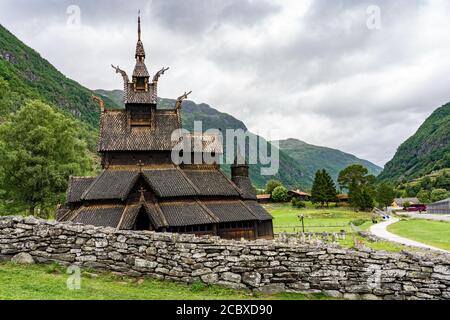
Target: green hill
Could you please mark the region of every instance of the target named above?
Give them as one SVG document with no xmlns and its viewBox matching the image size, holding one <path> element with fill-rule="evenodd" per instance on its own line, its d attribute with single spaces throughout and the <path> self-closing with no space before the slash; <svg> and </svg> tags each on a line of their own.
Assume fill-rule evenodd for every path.
<svg viewBox="0 0 450 320">
<path fill-rule="evenodd" d="M 384 171 L 377 177 L 381 181 L 388 181 L 395 182 L 408 181 L 428 174 L 432 172 L 450 167 L 450 102 L 434 111 L 430 117 L 424 122 L 417 132 L 400 146 L 392 160 L 386 164 Z"/>
<path fill-rule="evenodd" d="M 302 141 L 294 139 L 289 139 L 287 140 L 278 141 L 280 149 L 296 161 L 302 168 L 304 176 L 313 179 L 316 171 L 323 168 L 327 170 L 335 181 L 336 180 L 340 171 L 353 164 L 360 164 L 364 166 L 368 169 L 370 174 L 378 175 L 383 170 L 380 167 L 366 160 L 362 160 L 351 154 L 346 153 L 339 150 L 308 144 Z"/>
<path fill-rule="evenodd" d="M 38 53 L 24 44 L 11 33 L 0 25 L 0 77 L 4 79 L 8 84 L 9 90 L 15 92 L 19 96 L 23 98 L 32 98 L 42 100 L 61 109 L 64 113 L 72 115 L 93 126 L 98 126 L 99 110 L 98 105 L 91 100 L 92 95 L 92 91 L 69 79 L 61 73 L 46 60 L 41 57 Z M 109 99 L 105 102 L 112 107 L 117 107 L 116 103 Z"/>
</svg>

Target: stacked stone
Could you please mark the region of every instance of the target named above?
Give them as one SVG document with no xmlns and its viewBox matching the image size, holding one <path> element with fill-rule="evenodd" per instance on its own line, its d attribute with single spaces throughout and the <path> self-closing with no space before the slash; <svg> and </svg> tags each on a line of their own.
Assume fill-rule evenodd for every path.
<svg viewBox="0 0 450 320">
<path fill-rule="evenodd" d="M 366 249 L 349 250 L 333 245 L 303 243 L 292 238 L 288 242 L 275 240 L 241 241 L 225 240 L 215 237 L 198 238 L 193 235 L 127 231 L 68 223 L 59 223 L 32 218 L 2 217 L 0 221 L 0 259 L 8 260 L 18 253 L 28 252 L 39 263 L 57 262 L 66 265 L 78 265 L 135 277 L 145 276 L 163 280 L 170 280 L 191 283 L 195 281 L 264 293 L 289 292 L 314 293 L 323 292 L 336 298 L 359 299 L 450 299 L 450 255 L 442 254 L 401 252 L 391 253 Z"/>
</svg>

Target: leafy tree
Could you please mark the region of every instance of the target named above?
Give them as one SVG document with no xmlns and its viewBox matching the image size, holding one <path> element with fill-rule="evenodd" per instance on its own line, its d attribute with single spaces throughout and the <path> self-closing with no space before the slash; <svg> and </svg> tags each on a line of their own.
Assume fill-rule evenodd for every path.
<svg viewBox="0 0 450 320">
<path fill-rule="evenodd" d="M 395 192 L 392 186 L 389 185 L 385 183 L 381 183 L 378 187 L 376 191 L 376 200 L 380 206 L 382 206 L 386 208 L 391 205 L 395 197 Z"/>
<path fill-rule="evenodd" d="M 437 177 L 434 183 L 434 187 L 439 189 L 443 189 L 450 190 L 450 176 L 446 173 L 448 172 L 444 172 L 443 174 Z"/>
<path fill-rule="evenodd" d="M 368 211 L 374 208 L 374 201 L 370 187 L 357 185 L 356 183 L 352 183 L 350 187 L 350 193 L 349 191 L 350 200 L 351 204 L 356 208 L 363 211 Z"/>
<path fill-rule="evenodd" d="M 433 187 L 433 183 L 430 177 L 428 176 L 427 176 L 421 180 L 420 183 L 420 187 L 425 190 L 429 190 Z"/>
<path fill-rule="evenodd" d="M 285 187 L 281 186 L 277 186 L 272 192 L 272 200 L 275 202 L 286 202 L 288 197 L 288 191 Z"/>
<path fill-rule="evenodd" d="M 62 201 L 67 187 L 67 182 L 70 175 L 83 175 L 89 173 L 93 169 L 92 158 L 89 154 L 85 143 L 80 140 L 80 133 L 75 122 L 54 110 L 49 106 L 41 102 L 34 100 L 28 102 L 15 114 L 11 116 L 9 120 L 0 125 L 0 170 L 3 174 L 3 178 L 0 182 L 0 189 L 4 191 L 3 198 L 6 203 L 11 203 L 17 208 L 26 209 L 29 214 L 36 214 L 47 218 L 49 208 Z"/>
<path fill-rule="evenodd" d="M 316 173 L 311 193 L 311 201 L 314 203 L 320 203 L 323 207 L 325 203 L 328 206 L 330 202 L 334 202 L 337 201 L 337 195 L 336 188 L 334 182 L 331 177 L 325 169 L 319 170 Z"/>
<path fill-rule="evenodd" d="M 435 202 L 449 198 L 450 198 L 450 192 L 444 189 L 434 189 L 430 194 L 430 198 L 431 202 Z"/>
<path fill-rule="evenodd" d="M 419 191 L 416 197 L 418 198 L 421 203 L 429 203 L 431 202 L 430 197 L 430 192 L 422 189 L 423 190 Z"/>
<path fill-rule="evenodd" d="M 266 185 L 266 186 L 265 190 L 267 194 L 272 194 L 272 193 L 277 187 L 282 186 L 282 183 L 280 181 L 276 180 L 269 180 Z"/>
<path fill-rule="evenodd" d="M 349 190 L 351 183 L 355 183 L 359 185 L 369 185 L 375 183 L 375 177 L 372 175 L 368 175 L 368 169 L 363 166 L 358 164 L 355 164 L 348 167 L 340 172 L 338 178 L 338 183 L 342 191 L 343 189 Z"/>
</svg>

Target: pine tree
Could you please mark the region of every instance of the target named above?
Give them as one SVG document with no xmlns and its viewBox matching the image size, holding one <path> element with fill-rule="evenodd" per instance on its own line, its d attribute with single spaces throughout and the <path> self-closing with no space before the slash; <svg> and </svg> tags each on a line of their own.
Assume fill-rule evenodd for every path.
<svg viewBox="0 0 450 320">
<path fill-rule="evenodd" d="M 311 193 L 311 199 L 313 203 L 320 203 L 323 207 L 325 203 L 328 206 L 330 202 L 336 201 L 336 196 L 337 194 L 335 184 L 331 177 L 325 169 L 317 170 L 315 177 Z"/>
<path fill-rule="evenodd" d="M 319 169 L 316 173 L 311 192 L 311 200 L 313 204 L 320 203 L 322 207 L 323 206 L 325 202 L 325 190 L 324 185 L 325 187 L 323 176 L 323 172 Z"/>
<path fill-rule="evenodd" d="M 336 202 L 337 200 L 337 195 L 336 186 L 333 180 L 329 174 L 324 168 L 322 171 L 322 176 L 324 180 L 325 197 L 325 201 L 328 207 L 330 202 Z"/>
</svg>

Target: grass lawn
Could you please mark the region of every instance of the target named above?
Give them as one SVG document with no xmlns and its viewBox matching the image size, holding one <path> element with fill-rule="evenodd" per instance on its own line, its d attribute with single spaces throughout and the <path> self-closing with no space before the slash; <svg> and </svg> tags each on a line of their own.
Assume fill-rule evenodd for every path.
<svg viewBox="0 0 450 320">
<path fill-rule="evenodd" d="M 372 214 L 363 212 L 356 212 L 352 209 L 347 207 L 341 207 L 317 208 L 307 201 L 307 207 L 302 209 L 293 208 L 290 203 L 278 204 L 267 204 L 263 206 L 274 216 L 274 229 L 275 233 L 288 232 L 301 232 L 300 222 L 298 215 L 304 214 L 305 232 L 340 232 L 340 230 L 345 230 L 347 238 L 338 240 L 340 245 L 347 248 L 351 248 L 355 246 L 355 241 L 361 241 L 366 246 L 376 250 L 383 250 L 397 252 L 405 249 L 405 246 L 391 242 L 386 241 L 370 242 L 357 234 L 355 229 L 353 229 L 349 223 L 358 221 L 357 229 L 361 231 L 367 230 L 373 225 L 372 220 Z M 290 226 L 298 226 L 295 229 Z M 364 221 L 362 224 L 358 224 Z"/>
<path fill-rule="evenodd" d="M 283 294 L 271 295 L 256 295 L 249 292 L 227 289 L 216 286 L 208 286 L 201 283 L 195 283 L 190 285 L 149 279 L 138 279 L 116 276 L 109 274 L 100 274 L 95 277 L 82 273 L 80 290 L 67 290 L 66 282 L 69 276 L 65 273 L 65 268 L 57 265 L 41 265 L 21 266 L 8 263 L 0 264 L 0 300 L 134 300 L 237 300 L 245 299 L 278 300 L 305 300 L 328 299 L 322 295 Z"/>
<path fill-rule="evenodd" d="M 450 250 L 450 223 L 446 222 L 435 221 L 414 219 L 415 220 L 403 220 L 389 226 L 388 227 L 388 231 L 403 237 L 437 247 L 446 250 Z"/>
<path fill-rule="evenodd" d="M 358 212 L 346 207 L 332 207 L 320 209 L 315 208 L 309 203 L 307 204 L 307 208 L 301 209 L 294 208 L 289 202 L 284 204 L 268 204 L 263 206 L 274 216 L 274 222 L 275 232 L 285 232 L 301 231 L 301 228 L 297 227 L 295 229 L 289 226 L 300 226 L 301 224 L 298 216 L 302 214 L 304 215 L 305 232 L 337 232 L 344 230 L 348 233 L 353 232 L 349 222 L 355 221 L 364 222 L 363 224 L 357 223 L 359 228 L 363 230 L 369 228 L 372 223 L 372 216 L 370 213 Z"/>
</svg>

